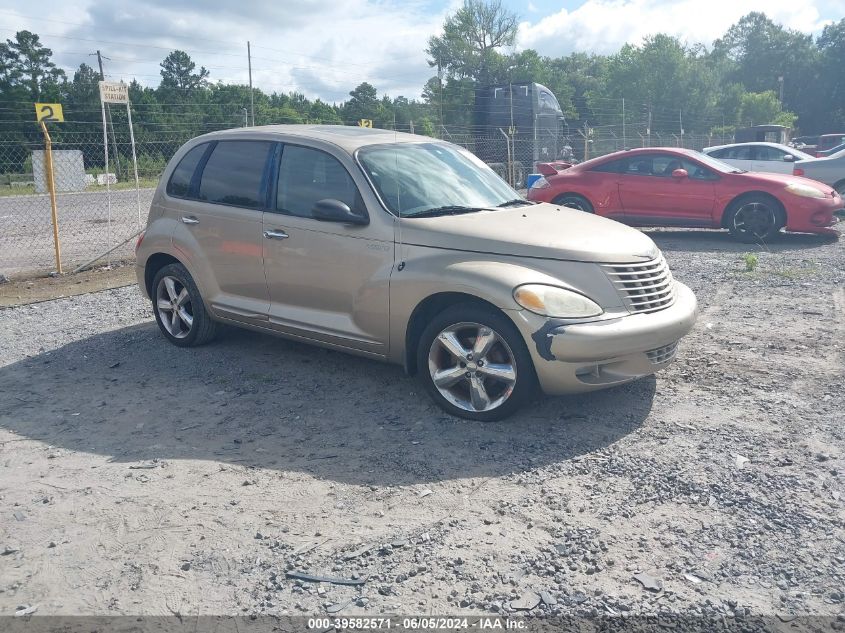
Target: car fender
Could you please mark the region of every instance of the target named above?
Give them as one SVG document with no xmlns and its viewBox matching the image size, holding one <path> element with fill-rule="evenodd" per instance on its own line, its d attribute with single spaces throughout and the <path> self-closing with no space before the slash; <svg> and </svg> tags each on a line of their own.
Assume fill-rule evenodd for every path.
<svg viewBox="0 0 845 633">
<path fill-rule="evenodd" d="M 486 257 L 482 254 L 423 247 L 403 246 L 405 266 L 400 270 L 396 268 L 391 276 L 390 297 L 390 355 L 393 362 L 404 363 L 406 337 L 415 313 L 424 303 L 435 297 L 447 297 L 445 306 L 471 298 L 490 304 L 512 318 L 514 313 L 524 309 L 513 299 L 513 290 L 518 286 L 529 283 L 549 284 L 584 294 L 605 305 L 611 305 L 619 299 L 615 289 L 597 265 L 579 262 L 551 262 L 547 260 L 524 258 L 509 258 L 499 255 Z M 555 274 L 551 269 L 566 266 L 566 280 Z"/>
</svg>

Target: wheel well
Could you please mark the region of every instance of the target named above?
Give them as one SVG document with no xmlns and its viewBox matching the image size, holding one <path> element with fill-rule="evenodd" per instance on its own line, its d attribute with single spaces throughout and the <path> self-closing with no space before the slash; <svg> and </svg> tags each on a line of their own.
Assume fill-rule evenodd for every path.
<svg viewBox="0 0 845 633">
<path fill-rule="evenodd" d="M 577 197 L 585 200 L 589 203 L 589 199 L 585 196 L 579 193 L 575 192 L 565 192 L 555 196 L 552 203 L 556 203 L 554 201 L 561 200 L 566 197 L 569 196 Z"/>
<path fill-rule="evenodd" d="M 728 223 L 730 212 L 737 205 L 742 201 L 748 198 L 757 196 L 766 198 L 774 204 L 776 210 L 780 215 L 780 219 L 784 224 L 786 220 L 785 210 L 782 203 L 774 196 L 769 193 L 762 191 L 751 191 L 742 193 L 731 200 L 724 208 L 720 224 L 722 228 L 728 228 Z"/>
<path fill-rule="evenodd" d="M 471 303 L 500 312 L 499 308 L 489 302 L 469 294 L 454 292 L 446 292 L 429 296 L 418 304 L 411 316 L 406 330 L 405 345 L 405 367 L 408 374 L 413 375 L 417 373 L 416 358 L 416 352 L 421 335 L 431 319 L 438 314 L 449 307 L 462 303 Z"/>
<path fill-rule="evenodd" d="M 164 253 L 156 253 L 148 258 L 145 265 L 144 275 L 145 285 L 148 296 L 153 297 L 152 284 L 154 279 L 159 270 L 165 266 L 174 263 L 180 263 L 179 260 L 172 256 Z"/>
</svg>

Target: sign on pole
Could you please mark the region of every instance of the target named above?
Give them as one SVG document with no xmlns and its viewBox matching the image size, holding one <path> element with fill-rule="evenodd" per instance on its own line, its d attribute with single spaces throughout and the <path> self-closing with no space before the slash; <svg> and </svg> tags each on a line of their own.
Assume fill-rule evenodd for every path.
<svg viewBox="0 0 845 633">
<path fill-rule="evenodd" d="M 50 122 L 64 122 L 62 105 L 58 103 L 35 103 L 36 121 L 40 123 L 41 121 Z"/>
<path fill-rule="evenodd" d="M 62 275 L 61 251 L 58 222 L 53 163 L 52 158 L 52 142 L 47 127 L 46 122 L 64 122 L 61 104 L 49 104 L 35 103 L 36 118 L 43 132 L 45 144 L 44 157 L 46 182 L 50 198 L 54 244 L 57 273 Z"/>
<path fill-rule="evenodd" d="M 101 102 L 106 103 L 128 104 L 129 100 L 128 85 L 122 82 L 114 82 L 100 81 L 99 86 Z"/>
<path fill-rule="evenodd" d="M 134 172 L 139 228 L 142 224 L 141 213 L 140 190 L 135 143 L 128 89 L 128 85 L 123 82 L 100 81 L 99 86 L 104 132 L 104 150 L 106 170 L 106 184 L 109 197 L 109 228 L 111 224 L 111 205 L 109 184 L 108 165 L 109 161 L 106 125 L 105 104 L 126 104 Z"/>
<path fill-rule="evenodd" d="M 362 119 L 358 122 L 359 127 L 371 128 L 373 127 L 372 122 L 372 120 L 368 119 Z"/>
</svg>

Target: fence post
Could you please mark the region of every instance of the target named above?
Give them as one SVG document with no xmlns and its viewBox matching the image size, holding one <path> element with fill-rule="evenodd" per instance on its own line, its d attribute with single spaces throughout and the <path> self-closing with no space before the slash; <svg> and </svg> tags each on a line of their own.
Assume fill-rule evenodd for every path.
<svg viewBox="0 0 845 633">
<path fill-rule="evenodd" d="M 57 273 L 62 274 L 61 252 L 57 213 L 57 204 L 56 199 L 52 155 L 51 140 L 44 120 L 42 119 L 40 123 L 44 137 L 45 145 L 45 155 L 44 159 L 45 169 L 45 176 L 50 197 L 52 226 L 53 230 L 54 244 Z"/>
</svg>

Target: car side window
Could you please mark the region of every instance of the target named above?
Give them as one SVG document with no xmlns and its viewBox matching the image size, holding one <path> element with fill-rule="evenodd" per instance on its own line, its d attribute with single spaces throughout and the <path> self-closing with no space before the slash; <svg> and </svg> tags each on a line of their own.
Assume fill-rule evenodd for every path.
<svg viewBox="0 0 845 633">
<path fill-rule="evenodd" d="M 746 145 L 730 148 L 724 158 L 736 160 L 752 160 L 751 147 Z"/>
<path fill-rule="evenodd" d="M 727 158 L 728 150 L 727 148 L 723 148 L 709 153 L 711 157 L 719 159 Z"/>
<path fill-rule="evenodd" d="M 352 211 L 365 216 L 364 205 L 357 187 L 346 169 L 336 158 L 321 150 L 293 145 L 287 145 L 283 148 L 279 170 L 276 209 L 282 213 L 302 217 L 312 217 L 312 209 L 317 201 L 328 199 L 335 199 L 347 204 Z"/>
<path fill-rule="evenodd" d="M 786 154 L 782 151 L 768 146 L 757 146 L 755 149 L 755 159 L 761 161 L 778 161 L 782 162 L 783 158 Z"/>
<path fill-rule="evenodd" d="M 200 161 L 208 148 L 208 143 L 203 143 L 191 149 L 180 161 L 172 173 L 167 185 L 166 190 L 168 195 L 176 197 L 189 197 L 191 183 L 197 167 Z"/>
<path fill-rule="evenodd" d="M 199 187 L 199 199 L 207 202 L 231 205 L 254 209 L 265 208 L 265 190 L 267 160 L 274 143 L 268 141 L 220 141 L 214 148 L 203 169 Z"/>
<path fill-rule="evenodd" d="M 592 168 L 590 171 L 605 173 L 625 173 L 626 169 L 626 159 L 621 159 L 607 162 Z"/>
</svg>

